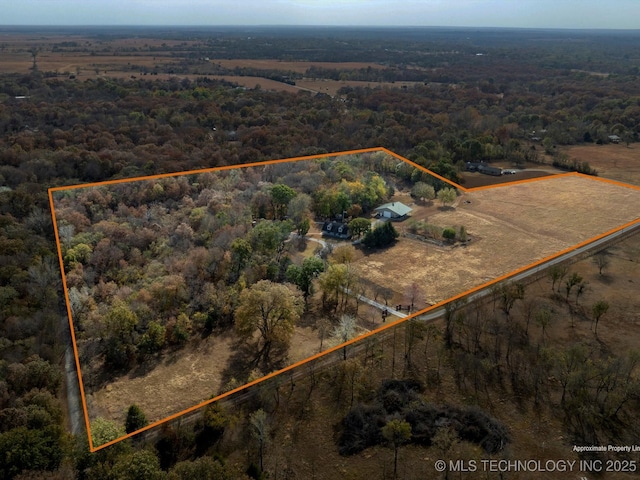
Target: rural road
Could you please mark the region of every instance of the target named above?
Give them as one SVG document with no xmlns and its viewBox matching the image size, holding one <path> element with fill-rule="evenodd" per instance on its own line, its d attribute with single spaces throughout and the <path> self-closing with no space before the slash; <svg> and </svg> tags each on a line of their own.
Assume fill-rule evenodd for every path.
<svg viewBox="0 0 640 480">
<path fill-rule="evenodd" d="M 83 429 L 83 424 L 84 420 L 83 409 L 80 399 L 79 385 L 76 364 L 70 339 L 65 351 L 66 395 L 67 393 L 68 412 L 71 431 L 73 435 L 79 434 Z M 66 322 L 68 328 L 68 319 Z"/>
<path fill-rule="evenodd" d="M 352 291 L 348 288 L 344 290 L 346 294 L 356 297 L 357 299 L 377 308 L 383 311 L 386 310 L 391 314 L 396 316 L 400 318 L 404 318 L 408 316 L 408 315 L 400 312 L 394 309 L 375 301 L 364 296 L 359 294 L 354 295 Z"/>
<path fill-rule="evenodd" d="M 312 234 L 308 234 L 306 237 L 306 239 L 313 242 L 318 243 L 324 247 L 325 249 L 327 246 L 327 242 L 321 239 L 317 239 L 310 236 L 310 235 L 314 235 Z"/>
</svg>

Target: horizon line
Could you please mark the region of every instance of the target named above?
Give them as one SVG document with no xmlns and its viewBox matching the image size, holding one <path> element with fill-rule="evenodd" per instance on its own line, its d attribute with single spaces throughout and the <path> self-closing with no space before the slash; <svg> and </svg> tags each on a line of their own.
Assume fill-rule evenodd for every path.
<svg viewBox="0 0 640 480">
<path fill-rule="evenodd" d="M 363 24 L 236 24 L 141 24 L 127 23 L 99 24 L 95 23 L 81 24 L 53 24 L 38 23 L 34 24 L 0 24 L 0 29 L 9 28 L 104 28 L 112 27 L 129 28 L 228 28 L 280 28 L 284 27 L 295 28 L 358 28 L 407 29 L 466 29 L 503 30 L 527 30 L 564 31 L 598 31 L 603 32 L 607 31 L 624 32 L 640 32 L 640 28 L 609 27 L 539 26 L 514 26 L 480 25 L 409 25 Z"/>
</svg>

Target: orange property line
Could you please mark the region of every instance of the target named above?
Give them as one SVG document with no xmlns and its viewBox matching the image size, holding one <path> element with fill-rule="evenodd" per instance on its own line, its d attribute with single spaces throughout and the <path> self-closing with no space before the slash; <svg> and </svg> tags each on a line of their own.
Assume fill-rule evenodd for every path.
<svg viewBox="0 0 640 480">
<path fill-rule="evenodd" d="M 99 446 L 94 446 L 92 436 L 85 391 L 76 339 L 73 319 L 68 292 L 67 281 L 56 219 L 55 208 L 53 197 L 54 192 L 76 189 L 125 183 L 136 181 L 148 180 L 218 171 L 222 171 L 240 168 L 260 166 L 331 157 L 341 155 L 359 154 L 380 151 L 380 149 L 375 147 L 334 153 L 322 154 L 264 161 L 231 166 L 226 166 L 187 171 L 111 180 L 84 184 L 49 188 L 48 192 L 50 206 L 52 214 L 56 244 L 59 261 L 73 347 L 74 357 L 78 374 L 79 387 L 87 433 L 90 451 L 94 452 L 154 427 L 158 426 L 171 420 L 195 410 L 214 401 L 226 397 L 301 364 L 321 356 L 317 355 L 279 371 L 273 372 L 264 377 L 244 385 L 183 411 L 152 423 L 141 429 Z M 327 354 L 341 347 L 341 346 L 320 353 Z"/>
<path fill-rule="evenodd" d="M 463 298 L 516 275 L 543 264 L 553 259 L 640 222 L 639 218 L 549 256 L 470 289 L 396 321 L 380 327 L 365 334 L 326 350 L 248 383 L 148 425 L 143 428 L 98 446 L 93 445 L 91 430 L 85 393 L 66 279 L 52 192 L 96 186 L 101 186 L 135 181 L 156 179 L 225 170 L 331 157 L 382 151 L 427 173 L 452 186 L 466 192 L 482 190 L 569 176 L 577 176 L 595 181 L 600 181 L 640 191 L 639 187 L 616 181 L 594 177 L 574 172 L 522 180 L 468 189 L 425 168 L 383 147 L 377 147 L 332 153 L 257 162 L 232 166 L 215 167 L 204 169 L 114 180 L 62 187 L 49 188 L 49 200 L 53 218 L 54 231 L 66 302 L 74 354 L 78 376 L 82 404 L 89 442 L 90 451 L 94 452 L 170 421 L 274 377 L 360 341 L 410 320 L 440 308 L 453 301 Z"/>
<path fill-rule="evenodd" d="M 62 276 L 63 288 L 69 324 L 76 367 L 78 374 L 79 385 L 84 416 L 88 434 L 90 451 L 94 451 L 92 441 L 89 418 L 81 372 L 78 350 L 72 318 L 72 315 L 66 277 L 57 224 L 55 216 L 55 208 L 53 200 L 53 189 L 49 189 L 48 193 L 50 206 L 53 218 L 53 224 L 57 250 L 59 259 L 59 263 Z"/>
<path fill-rule="evenodd" d="M 285 159 L 281 159 L 267 160 L 259 162 L 254 162 L 236 165 L 231 165 L 178 172 L 160 174 L 145 176 L 118 179 L 74 185 L 49 188 L 49 192 L 109 185 L 136 181 L 149 180 L 203 173 L 236 169 L 240 168 L 253 167 L 292 162 L 296 161 L 309 160 L 346 155 L 352 155 L 380 151 L 381 149 L 377 147 L 368 148 L 339 152 L 296 157 Z"/>
</svg>

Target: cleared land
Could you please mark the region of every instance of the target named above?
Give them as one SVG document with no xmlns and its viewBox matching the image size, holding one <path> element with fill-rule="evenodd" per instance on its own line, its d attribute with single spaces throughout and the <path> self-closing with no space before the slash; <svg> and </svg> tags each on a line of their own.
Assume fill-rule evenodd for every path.
<svg viewBox="0 0 640 480">
<path fill-rule="evenodd" d="M 102 54 L 93 56 L 89 54 L 67 53 L 52 53 L 48 52 L 37 55 L 37 65 L 39 70 L 45 72 L 54 72 L 61 76 L 75 75 L 84 78 L 94 78 L 98 76 L 115 77 L 120 77 L 140 74 L 140 67 L 150 69 L 157 67 L 161 70 L 170 69 L 172 65 L 177 64 L 179 60 L 160 56 L 146 55 Z M 0 73 L 28 73 L 32 67 L 33 61 L 30 54 L 25 52 L 17 53 L 0 53 Z"/>
<path fill-rule="evenodd" d="M 377 69 L 382 69 L 386 67 L 375 63 L 359 62 L 318 62 L 296 61 L 285 61 L 274 59 L 211 59 L 212 63 L 228 68 L 252 68 L 270 70 L 281 70 L 290 71 L 298 73 L 305 73 L 309 68 L 314 67 L 326 69 L 364 69 L 368 68 Z"/>
<path fill-rule="evenodd" d="M 304 89 L 296 85 L 291 85 L 262 77 L 250 76 L 240 76 L 218 75 L 207 75 L 208 78 L 223 80 L 235 83 L 243 87 L 250 88 L 254 88 L 259 85 L 261 89 L 280 91 L 293 92 L 297 92 Z"/>
<path fill-rule="evenodd" d="M 261 88 L 270 90 L 296 92 L 302 90 L 317 93 L 324 93 L 332 96 L 336 96 L 341 88 L 346 87 L 390 88 L 396 88 L 404 86 L 410 87 L 416 84 L 422 84 L 419 82 L 377 82 L 355 81 L 346 81 L 323 79 L 310 79 L 304 78 L 296 81 L 296 85 L 291 85 L 262 77 L 246 76 L 214 75 L 207 75 L 208 78 L 220 79 L 236 83 L 247 88 L 254 88 L 259 84 Z"/>
<path fill-rule="evenodd" d="M 563 172 L 552 172 L 540 169 L 519 171 L 515 174 L 511 175 L 493 176 L 477 172 L 463 172 L 459 175 L 462 179 L 462 185 L 466 188 L 470 189 L 485 186 L 506 183 L 510 183 L 517 181 L 543 177 L 556 173 L 565 173 Z"/>
<path fill-rule="evenodd" d="M 54 72 L 63 77 L 75 75 L 79 80 L 100 77 L 124 78 L 139 77 L 141 69 L 157 69 L 159 73 L 146 77 L 164 79 L 174 76 L 193 79 L 203 77 L 226 80 L 247 88 L 255 88 L 257 84 L 263 89 L 279 91 L 297 92 L 301 90 L 336 95 L 339 89 L 346 86 L 355 87 L 379 87 L 386 88 L 408 86 L 413 86 L 417 82 L 382 82 L 348 81 L 304 78 L 296 81 L 296 86 L 262 77 L 250 76 L 172 73 L 166 73 L 181 61 L 179 59 L 168 57 L 166 52 L 159 52 L 153 55 L 144 53 L 128 54 L 110 54 L 102 53 L 94 56 L 87 53 L 47 53 L 40 54 L 37 58 L 37 64 L 40 71 Z M 280 62 L 272 60 L 248 60 L 241 63 L 254 68 L 279 69 L 286 71 L 304 71 L 312 65 L 321 66 L 328 68 L 366 68 L 370 64 L 350 63 L 329 64 L 325 62 L 316 63 L 308 62 Z M 33 64 L 30 54 L 26 51 L 15 53 L 0 52 L 0 73 L 28 73 Z M 232 60 L 225 63 L 235 64 L 240 61 Z M 215 63 L 225 62 L 216 60 Z"/>
<path fill-rule="evenodd" d="M 636 185 L 640 185 L 640 146 L 637 144 L 632 144 L 628 147 L 622 144 L 595 145 L 577 146 L 567 147 L 562 149 L 570 158 L 582 161 L 587 161 L 589 165 L 597 170 L 600 177 L 608 178 Z"/>
<path fill-rule="evenodd" d="M 354 87 L 374 87 L 389 88 L 410 87 L 420 82 L 382 82 L 350 81 L 308 78 L 298 79 L 294 85 L 256 76 L 214 75 L 207 72 L 213 64 L 229 69 L 237 68 L 249 68 L 259 70 L 304 73 L 311 67 L 334 70 L 383 69 L 387 66 L 369 62 L 327 62 L 285 61 L 274 59 L 200 59 L 196 63 L 190 62 L 187 71 L 175 68 L 182 65 L 182 55 L 187 55 L 191 48 L 200 45 L 197 41 L 162 40 L 149 38 L 126 38 L 103 41 L 81 36 L 33 36 L 16 34 L 3 36 L 3 47 L 0 51 L 0 73 L 29 73 L 33 65 L 32 48 L 37 50 L 36 62 L 40 71 L 66 78 L 72 74 L 79 80 L 99 77 L 128 78 L 142 76 L 144 71 L 155 73 L 147 78 L 165 79 L 174 76 L 192 79 L 203 77 L 226 80 L 247 88 L 254 88 L 258 85 L 267 90 L 295 92 L 303 90 L 335 96 L 340 88 L 347 86 Z M 181 73 L 171 73 L 175 70 Z"/>
<path fill-rule="evenodd" d="M 388 88 L 392 88 L 411 87 L 415 85 L 423 85 L 423 82 L 404 82 L 400 81 L 396 82 L 377 82 L 355 81 L 347 81 L 320 79 L 303 79 L 297 81 L 296 85 L 302 88 L 322 93 L 326 93 L 330 95 L 335 96 L 340 88 L 348 86 L 349 87 Z"/>
<path fill-rule="evenodd" d="M 464 247 L 440 247 L 403 237 L 392 250 L 369 254 L 357 263 L 366 278 L 379 285 L 387 285 L 400 296 L 414 281 L 424 286 L 427 300 L 431 305 L 601 234 L 638 218 L 640 210 L 640 191 L 577 175 L 564 175 L 531 182 L 504 186 L 466 193 L 459 197 L 457 208 L 422 213 L 419 206 L 413 216 L 427 216 L 430 223 L 444 227 L 464 225 L 471 238 L 477 240 Z"/>
</svg>

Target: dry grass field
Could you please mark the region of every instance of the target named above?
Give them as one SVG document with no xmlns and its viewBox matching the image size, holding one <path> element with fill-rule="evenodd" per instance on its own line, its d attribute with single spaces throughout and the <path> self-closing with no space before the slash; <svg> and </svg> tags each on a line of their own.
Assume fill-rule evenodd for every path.
<svg viewBox="0 0 640 480">
<path fill-rule="evenodd" d="M 81 36 L 59 36 L 5 35 L 2 39 L 3 47 L 0 51 L 0 73 L 28 73 L 34 63 L 29 49 L 38 48 L 37 65 L 40 71 L 57 73 L 61 77 L 75 76 L 79 80 L 101 77 L 130 78 L 141 74 L 140 69 L 155 69 L 159 73 L 149 78 L 165 79 L 171 76 L 194 79 L 202 76 L 226 80 L 247 88 L 255 88 L 257 84 L 263 89 L 269 90 L 295 92 L 303 90 L 335 96 L 340 88 L 347 86 L 378 87 L 385 88 L 411 87 L 417 82 L 376 82 L 332 80 L 305 78 L 298 80 L 295 86 L 261 77 L 226 75 L 222 76 L 194 73 L 187 73 L 173 74 L 167 73 L 182 60 L 177 56 L 173 56 L 171 49 L 178 46 L 184 54 L 188 53 L 185 49 L 199 42 L 191 41 L 165 40 L 141 37 L 116 39 L 103 41 Z M 227 68 L 252 68 L 262 70 L 278 70 L 285 72 L 305 73 L 312 66 L 328 69 L 383 69 L 384 65 L 368 62 L 322 62 L 284 61 L 273 59 L 212 59 L 208 62 Z M 74 41 L 76 51 L 54 51 L 53 46 Z"/>
<path fill-rule="evenodd" d="M 37 56 L 37 66 L 40 71 L 57 72 L 59 76 L 78 75 L 84 78 L 90 78 L 98 76 L 106 76 L 121 77 L 123 73 L 127 76 L 133 74 L 137 75 L 141 73 L 134 67 L 139 66 L 151 69 L 157 66 L 167 67 L 179 60 L 175 59 L 142 54 L 136 55 L 106 55 L 101 54 L 93 56 L 88 53 L 57 53 L 44 51 Z M 0 52 L 0 73 L 28 73 L 33 65 L 32 57 L 27 51 L 22 52 Z"/>
<path fill-rule="evenodd" d="M 314 67 L 329 69 L 364 69 L 368 68 L 377 69 L 382 69 L 386 67 L 375 63 L 359 62 L 318 62 L 273 60 L 269 59 L 211 59 L 212 63 L 220 65 L 227 68 L 252 68 L 270 70 L 274 69 L 299 73 L 305 73 L 309 68 Z"/>
<path fill-rule="evenodd" d="M 263 89 L 269 90 L 295 92 L 302 91 L 308 91 L 314 93 L 324 93 L 332 96 L 336 96 L 341 88 L 346 87 L 391 88 L 396 88 L 404 86 L 411 87 L 417 82 L 376 82 L 354 81 L 348 81 L 321 79 L 305 79 L 297 80 L 295 85 L 291 85 L 262 77 L 244 76 L 214 75 L 206 75 L 210 78 L 220 79 L 235 83 L 246 88 L 255 88 L 257 84 Z"/>
<path fill-rule="evenodd" d="M 303 79 L 297 81 L 296 85 L 302 88 L 321 93 L 326 93 L 333 96 L 337 95 L 339 89 L 346 86 L 351 87 L 384 88 L 400 88 L 405 87 L 409 88 L 415 85 L 422 85 L 422 82 L 377 82 L 355 81 L 328 80 L 324 79 Z"/>
<path fill-rule="evenodd" d="M 456 209 L 432 210 L 423 214 L 420 207 L 415 207 L 414 217 L 427 217 L 430 223 L 443 227 L 464 225 L 471 238 L 476 240 L 465 247 L 441 247 L 402 237 L 393 249 L 369 254 L 356 264 L 366 278 L 377 284 L 389 286 L 400 297 L 413 281 L 424 286 L 427 301 L 433 304 L 530 264 L 638 218 L 640 214 L 640 191 L 582 176 L 564 175 L 529 182 L 484 189 L 463 194 L 458 200 Z M 402 223 L 397 227 L 402 232 Z"/>
<path fill-rule="evenodd" d="M 291 85 L 262 77 L 246 76 L 213 75 L 209 75 L 206 77 L 210 78 L 224 80 L 238 84 L 240 86 L 252 89 L 259 85 L 262 89 L 267 90 L 282 91 L 294 93 L 304 89 L 296 85 Z"/>
<path fill-rule="evenodd" d="M 86 78 L 105 76 L 121 77 L 139 73 L 133 66 L 140 66 L 148 68 L 160 67 L 161 69 L 177 62 L 177 58 L 170 58 L 169 49 L 183 42 L 145 38 L 118 39 L 110 41 L 99 41 L 95 39 L 81 36 L 49 35 L 21 35 L 7 34 L 2 37 L 0 52 L 0 73 L 28 73 L 33 66 L 32 49 L 38 50 L 36 61 L 39 70 L 45 72 L 56 72 L 65 77 L 71 74 Z M 54 48 L 72 42 L 76 51 L 65 51 L 65 48 Z M 147 50 L 152 47 L 159 48 L 164 46 L 168 49 L 151 52 Z M 108 47 L 110 51 L 103 51 Z"/>
<path fill-rule="evenodd" d="M 586 161 L 597 170 L 600 177 L 608 178 L 635 185 L 640 185 L 640 144 L 630 144 L 629 147 L 622 143 L 620 144 L 596 145 L 586 145 L 566 147 L 561 149 L 571 158 L 581 161 Z"/>
</svg>

